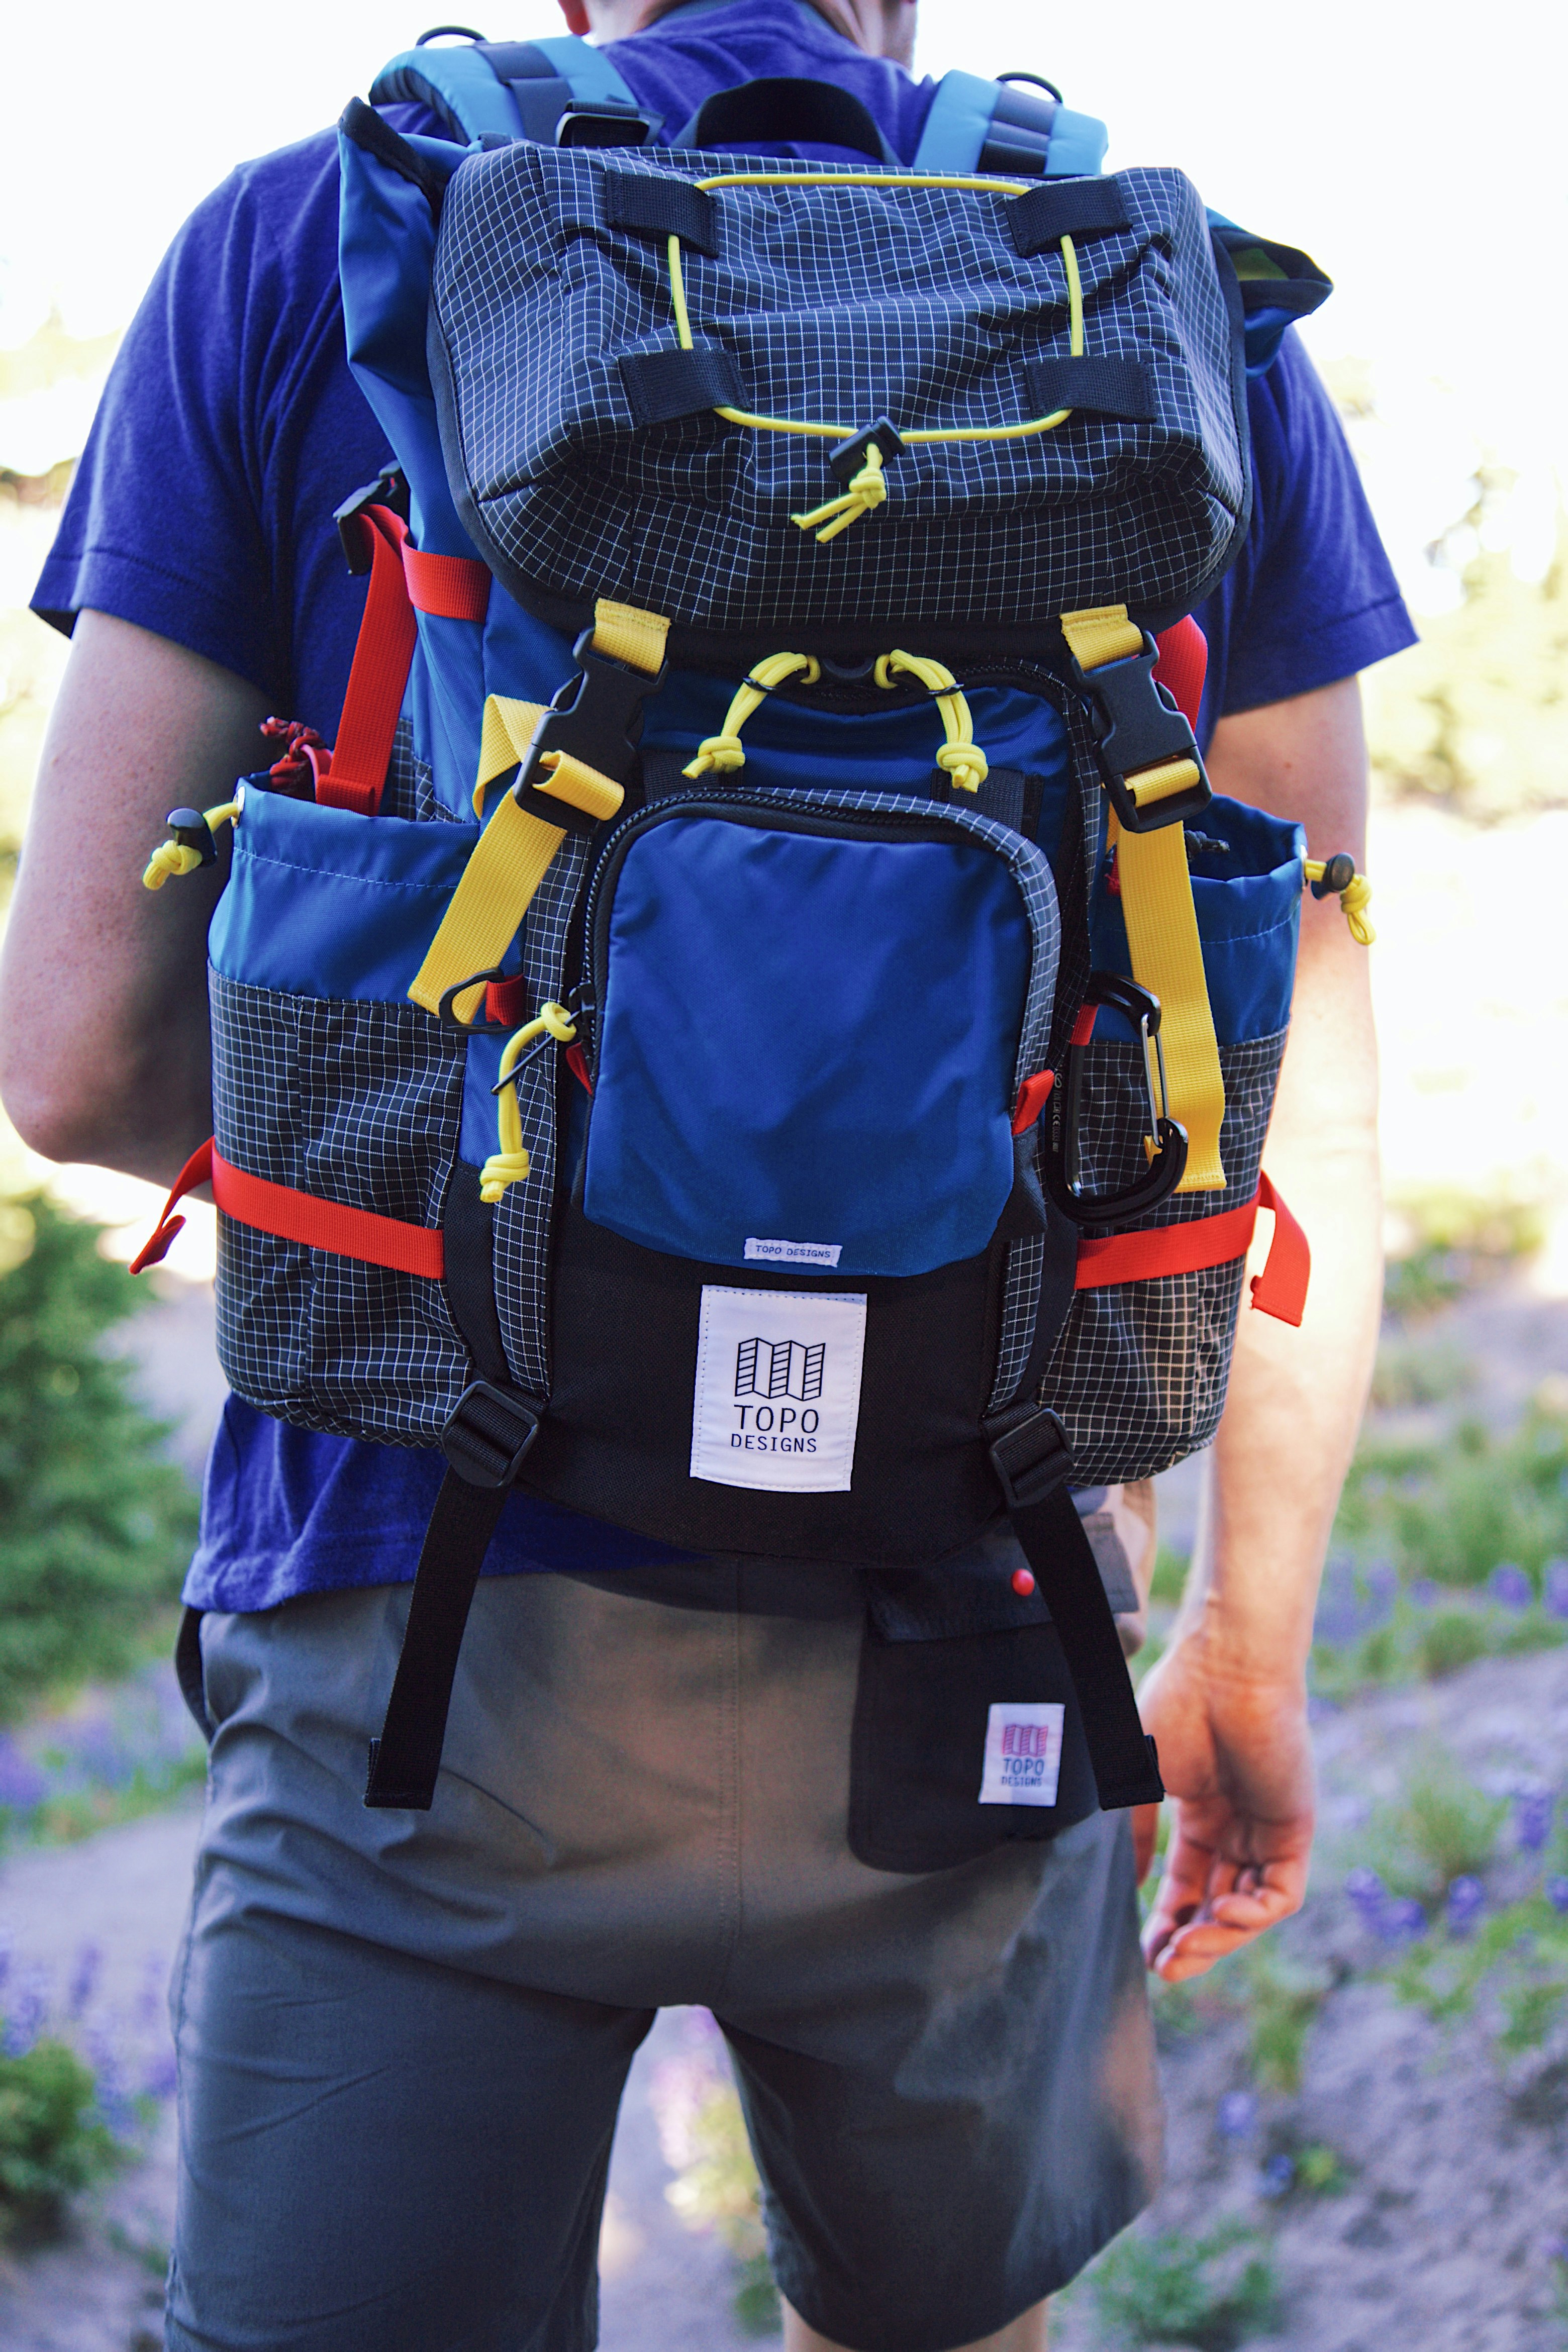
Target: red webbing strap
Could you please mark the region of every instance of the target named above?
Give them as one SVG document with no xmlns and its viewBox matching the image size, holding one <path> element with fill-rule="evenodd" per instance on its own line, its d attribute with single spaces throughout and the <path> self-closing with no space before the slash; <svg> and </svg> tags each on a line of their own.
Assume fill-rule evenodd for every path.
<svg viewBox="0 0 1568 2352">
<path fill-rule="evenodd" d="M 1250 1245 L 1258 1208 L 1274 1212 L 1276 1228 L 1264 1272 L 1252 1280 L 1253 1307 L 1299 1328 L 1302 1318 L 1310 1273 L 1310 1251 L 1304 1234 L 1265 1174 L 1251 1202 L 1216 1215 L 1105 1238 L 1080 1239 L 1075 1288 L 1085 1289 L 1205 1270 L 1243 1257 Z"/>
<path fill-rule="evenodd" d="M 492 578 L 487 566 L 478 560 L 416 551 L 405 540 L 401 552 L 409 599 L 416 612 L 465 621 L 481 622 L 486 618 Z"/>
<path fill-rule="evenodd" d="M 1258 1205 L 1273 1213 L 1276 1220 L 1274 1235 L 1263 1272 L 1251 1280 L 1253 1307 L 1298 1328 L 1302 1321 L 1310 1273 L 1310 1250 L 1306 1235 L 1265 1173 L 1260 1175 Z"/>
<path fill-rule="evenodd" d="M 415 1276 L 439 1280 L 444 1275 L 444 1237 L 440 1229 L 427 1228 L 334 1202 L 253 1176 L 224 1160 L 210 1139 L 189 1159 L 166 1202 L 154 1233 L 131 1265 L 134 1274 L 161 1260 L 185 1221 L 171 1214 L 181 1197 L 210 1180 L 218 1210 L 236 1221 L 275 1236 Z"/>
<path fill-rule="evenodd" d="M 372 816 L 378 811 L 417 633 L 402 554 L 407 532 L 400 518 L 386 507 L 372 506 L 360 518 L 371 535 L 372 566 L 364 610 L 355 648 L 337 740 L 331 753 L 307 752 L 315 776 L 317 802 Z"/>
<path fill-rule="evenodd" d="M 153 1232 L 129 1265 L 132 1276 L 161 1261 L 187 1220 L 173 1213 L 178 1202 L 187 1194 L 211 1180 L 214 1149 L 211 1138 L 195 1150 L 185 1163 L 169 1194 Z"/>
</svg>

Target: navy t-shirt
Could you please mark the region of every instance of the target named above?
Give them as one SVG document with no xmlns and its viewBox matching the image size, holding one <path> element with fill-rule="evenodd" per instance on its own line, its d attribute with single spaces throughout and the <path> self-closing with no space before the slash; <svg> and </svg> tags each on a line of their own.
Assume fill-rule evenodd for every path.
<svg viewBox="0 0 1568 2352">
<path fill-rule="evenodd" d="M 350 490 L 376 475 L 387 455 L 382 436 L 347 367 L 337 273 L 338 174 L 335 137 L 327 132 L 240 168 L 193 214 L 160 268 L 117 357 L 33 605 L 64 628 L 85 606 L 121 617 L 195 651 L 258 686 L 273 709 L 335 737 L 364 590 L 345 570 L 331 514 Z M 1202 734 L 1222 715 L 1298 695 L 1343 677 L 1413 642 L 1414 635 L 1331 403 L 1300 345 L 1289 335 L 1276 366 L 1249 388 L 1257 508 L 1245 552 L 1198 616 L 1210 646 Z M 185 1595 L 198 1608 L 256 1611 L 304 1592 L 410 1580 L 444 1465 L 439 1453 L 356 1443 L 296 1429 L 229 1400 L 209 1460 L 200 1541 Z M 912 157 L 935 87 L 855 50 L 802 0 L 698 0 L 609 53 L 638 99 L 665 114 L 668 139 L 710 92 L 765 74 L 828 79 L 863 99 L 904 161 Z M 485 1572 L 631 1569 L 684 1557 L 641 1538 L 514 1492 L 504 1509 Z M 387 110 L 398 129 L 437 130 L 416 107 Z"/>
</svg>

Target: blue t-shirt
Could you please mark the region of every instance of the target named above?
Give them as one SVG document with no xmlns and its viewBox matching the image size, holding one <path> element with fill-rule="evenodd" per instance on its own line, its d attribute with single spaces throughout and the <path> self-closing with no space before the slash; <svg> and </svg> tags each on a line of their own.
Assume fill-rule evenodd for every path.
<svg viewBox="0 0 1568 2352">
<path fill-rule="evenodd" d="M 331 514 L 351 490 L 379 472 L 386 445 L 347 367 L 337 271 L 338 172 L 335 137 L 327 132 L 238 169 L 186 223 L 160 268 L 117 357 L 33 605 L 65 629 L 84 606 L 119 616 L 192 649 L 257 685 L 274 709 L 335 737 L 365 589 L 345 572 Z M 1245 552 L 1198 616 L 1211 647 L 1202 730 L 1205 741 L 1217 717 L 1297 695 L 1344 677 L 1415 638 L 1330 400 L 1293 336 L 1276 366 L 1249 388 L 1258 506 Z M 209 1460 L 200 1541 L 185 1597 L 200 1608 L 257 1611 L 304 1592 L 409 1580 L 444 1466 L 439 1453 L 356 1443 L 291 1427 L 230 1399 Z M 935 88 L 852 48 L 803 0 L 696 0 L 609 53 L 638 99 L 664 114 L 669 139 L 707 95 L 751 78 L 784 74 L 831 80 L 864 100 L 903 160 L 912 158 Z M 503 1511 L 485 1571 L 631 1570 L 689 1556 L 515 1491 Z M 386 110 L 399 130 L 437 130 L 417 108 Z"/>
</svg>

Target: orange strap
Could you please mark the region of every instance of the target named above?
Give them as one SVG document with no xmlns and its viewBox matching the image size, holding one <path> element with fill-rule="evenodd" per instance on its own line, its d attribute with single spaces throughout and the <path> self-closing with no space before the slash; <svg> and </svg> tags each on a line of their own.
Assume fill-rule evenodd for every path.
<svg viewBox="0 0 1568 2352">
<path fill-rule="evenodd" d="M 253 1176 L 224 1160 L 210 1139 L 191 1156 L 170 1193 L 155 1230 L 130 1266 L 137 1274 L 163 1258 L 186 1220 L 173 1213 L 180 1199 L 203 1183 L 211 1181 L 216 1206 L 225 1215 L 260 1231 L 342 1255 L 431 1279 L 440 1279 L 444 1272 L 444 1239 L 440 1229 L 420 1226 L 331 1202 Z"/>
<path fill-rule="evenodd" d="M 402 555 L 408 598 L 416 611 L 437 616 L 482 623 L 487 614 L 492 577 L 486 564 L 477 560 L 414 550 L 404 534 Z"/>
<path fill-rule="evenodd" d="M 1302 1320 L 1310 1269 L 1310 1249 L 1304 1234 L 1265 1173 L 1251 1202 L 1216 1215 L 1104 1238 L 1080 1239 L 1075 1287 L 1084 1289 L 1194 1272 L 1234 1262 L 1249 1250 L 1258 1209 L 1273 1212 L 1276 1228 L 1264 1271 L 1251 1282 L 1253 1307 L 1298 1328 Z"/>
</svg>

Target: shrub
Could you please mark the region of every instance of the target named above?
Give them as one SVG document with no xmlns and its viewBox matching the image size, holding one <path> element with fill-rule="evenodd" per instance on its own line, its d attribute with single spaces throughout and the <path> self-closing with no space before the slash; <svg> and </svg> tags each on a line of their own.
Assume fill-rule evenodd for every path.
<svg viewBox="0 0 1568 2352">
<path fill-rule="evenodd" d="M 1568 1429 L 1559 1416 L 1535 1409 L 1507 1439 L 1496 1439 L 1478 1422 L 1461 1422 L 1441 1444 L 1397 1445 L 1365 1440 L 1356 1453 L 1342 1501 L 1336 1533 L 1358 1553 L 1377 1549 L 1392 1554 L 1406 1581 L 1426 1579 L 1449 1587 L 1470 1588 L 1485 1584 L 1500 1562 L 1519 1563 L 1537 1588 L 1544 1563 L 1555 1554 L 1568 1550 Z"/>
<path fill-rule="evenodd" d="M 1368 1843 L 1378 1870 L 1395 1895 L 1423 1901 L 1436 1900 L 1456 1879 L 1479 1875 L 1492 1860 L 1508 1807 L 1506 1800 L 1489 1798 L 1462 1777 L 1442 1754 L 1436 1752 L 1415 1768 L 1399 1802 L 1380 1811 L 1370 1826 Z"/>
<path fill-rule="evenodd" d="M 73 2051 L 58 2040 L 42 2040 L 19 2055 L 0 2055 L 0 2237 L 37 2238 L 58 2229 L 65 2201 L 117 2164 L 121 2151 L 106 2126 L 94 2114 L 95 2084 L 92 2074 Z"/>
<path fill-rule="evenodd" d="M 1284 1960 L 1268 1942 L 1248 1948 L 1244 1963 L 1248 1999 L 1250 2061 L 1256 2080 L 1266 2089 L 1293 2096 L 1300 2088 L 1306 2040 L 1331 1986 L 1326 1975 Z"/>
<path fill-rule="evenodd" d="M 13 1718 L 36 1693 L 53 1685 L 125 1672 L 158 1609 L 175 1599 L 195 1532 L 196 1503 L 183 1475 L 159 1454 L 165 1430 L 142 1412 L 130 1392 L 128 1369 L 101 1352 L 102 1338 L 145 1297 L 124 1270 L 99 1255 L 96 1227 L 68 1215 L 39 1193 L 8 1206 L 6 1269 L 0 1276 L 0 1721 Z"/>
<path fill-rule="evenodd" d="M 1473 1612 L 1451 1610 L 1437 1612 L 1429 1618 L 1417 1635 L 1416 1653 L 1423 1674 L 1436 1679 L 1463 1668 L 1488 1654 L 1489 1643 L 1487 1625 L 1480 1616 Z"/>
<path fill-rule="evenodd" d="M 1180 2232 L 1126 2236 L 1116 2243 L 1090 2275 L 1100 2320 L 1124 2343 L 1191 2346 L 1198 2352 L 1230 2352 L 1270 2324 L 1278 2300 L 1275 2274 L 1267 2254 L 1243 2252 L 1257 2240 L 1246 2228 L 1232 2223 L 1194 2241 Z"/>
</svg>

